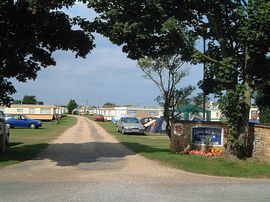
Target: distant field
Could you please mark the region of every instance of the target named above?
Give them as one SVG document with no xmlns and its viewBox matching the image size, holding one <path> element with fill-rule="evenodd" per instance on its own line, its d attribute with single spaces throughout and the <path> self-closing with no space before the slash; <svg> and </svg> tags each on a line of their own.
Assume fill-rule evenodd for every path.
<svg viewBox="0 0 270 202">
<path fill-rule="evenodd" d="M 55 139 L 67 129 L 76 123 L 76 118 L 74 117 L 68 116 L 61 119 L 57 125 L 54 121 L 48 122 L 42 122 L 42 127 L 38 129 L 18 128 L 10 129 L 10 141 L 8 149 L 5 153 L 0 154 L 0 168 L 3 167 L 34 158 L 38 153 L 47 148 L 48 144 Z"/>
<path fill-rule="evenodd" d="M 190 172 L 210 175 L 221 176 L 239 177 L 252 178 L 270 178 L 270 164 L 251 161 L 250 160 L 244 161 L 230 161 L 221 157 L 207 157 L 192 155 L 175 154 L 170 152 L 170 141 L 168 137 L 164 135 L 149 136 L 147 135 L 144 136 L 140 135 L 123 135 L 117 132 L 115 124 L 108 122 L 98 122 L 99 125 L 103 127 L 106 131 L 114 136 L 122 143 L 131 149 L 135 152 L 144 156 L 150 159 L 158 161 L 163 164 L 169 166 L 181 169 Z M 87 116 L 92 120 L 94 118 Z"/>
</svg>

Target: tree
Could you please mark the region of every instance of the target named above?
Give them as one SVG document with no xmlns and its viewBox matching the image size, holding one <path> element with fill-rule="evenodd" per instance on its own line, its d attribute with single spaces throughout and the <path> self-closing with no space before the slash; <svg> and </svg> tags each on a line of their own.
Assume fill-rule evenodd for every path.
<svg viewBox="0 0 270 202">
<path fill-rule="evenodd" d="M 32 95 L 26 95 L 23 97 L 22 104 L 37 104 L 38 102 L 36 99 L 36 97 Z"/>
<path fill-rule="evenodd" d="M 39 70 L 57 64 L 51 54 L 57 50 L 69 50 L 75 53 L 77 57 L 85 57 L 94 46 L 93 41 L 93 36 L 90 34 L 89 25 L 85 20 L 79 17 L 72 18 L 59 9 L 64 7 L 69 8 L 75 4 L 75 0 L 38 1 L 36 0 L 4 0 L 0 2 L 0 26 L 1 28 L 0 35 L 0 104 L 8 105 L 13 99 L 9 96 L 17 91 L 8 79 L 14 78 L 21 82 L 25 82 L 29 79 L 35 79 Z"/>
<path fill-rule="evenodd" d="M 204 96 L 203 93 L 198 93 L 196 97 L 195 95 L 192 100 L 192 101 L 196 106 L 203 107 L 204 100 Z M 206 104 L 209 100 L 210 102 L 210 99 L 207 95 L 205 98 L 205 99 Z"/>
<path fill-rule="evenodd" d="M 22 104 L 22 100 L 15 100 L 11 103 L 14 104 Z"/>
<path fill-rule="evenodd" d="M 44 102 L 42 101 L 38 101 L 37 104 L 40 105 L 44 105 Z"/>
<path fill-rule="evenodd" d="M 171 138 L 171 122 L 176 118 L 175 109 L 181 104 L 185 103 L 188 97 L 194 89 L 194 87 L 190 86 L 182 88 L 179 88 L 180 81 L 188 74 L 188 70 L 183 67 L 184 63 L 180 55 L 175 55 L 173 56 L 166 56 L 160 57 L 153 59 L 147 57 L 143 58 L 138 61 L 138 65 L 145 75 L 145 78 L 152 80 L 160 90 L 161 94 L 157 99 L 160 104 L 162 105 L 164 110 L 163 115 L 166 122 L 166 131 L 167 135 Z"/>
<path fill-rule="evenodd" d="M 112 108 L 118 106 L 116 104 L 108 102 L 106 102 L 103 106 L 103 108 Z"/>
<path fill-rule="evenodd" d="M 68 104 L 67 106 L 68 110 L 68 113 L 71 114 L 72 114 L 72 111 L 78 107 L 77 103 L 76 102 L 74 99 L 71 99 Z"/>
<path fill-rule="evenodd" d="M 270 77 L 270 60 L 266 57 L 269 53 L 270 41 L 270 20 L 269 16 L 270 8 L 270 4 L 269 0 L 226 0 L 222 1 L 218 0 L 185 0 L 181 1 L 177 0 L 144 0 L 140 1 L 134 0 L 129 1 L 109 0 L 107 1 L 97 0 L 88 1 L 88 6 L 94 8 L 99 15 L 95 20 L 95 24 L 97 31 L 110 38 L 112 42 L 123 47 L 123 51 L 127 53 L 130 58 L 137 59 L 146 56 L 156 57 L 158 56 L 179 53 L 183 55 L 183 60 L 190 60 L 195 63 L 198 62 L 206 64 L 206 78 L 200 87 L 206 92 L 215 94 L 219 99 L 219 105 L 223 114 L 227 117 L 229 126 L 229 142 L 227 146 L 227 152 L 240 158 L 245 158 L 245 146 L 247 142 L 248 132 L 248 117 L 251 104 L 251 98 L 254 91 L 260 90 Z M 204 53 L 194 46 L 194 40 L 203 39 L 207 45 L 207 51 Z"/>
<path fill-rule="evenodd" d="M 259 91 L 257 91 L 255 99 L 255 102 L 258 107 L 260 112 L 259 114 L 260 122 L 263 123 L 270 123 L 270 84 L 268 84 L 264 86 L 264 88 Z"/>
</svg>

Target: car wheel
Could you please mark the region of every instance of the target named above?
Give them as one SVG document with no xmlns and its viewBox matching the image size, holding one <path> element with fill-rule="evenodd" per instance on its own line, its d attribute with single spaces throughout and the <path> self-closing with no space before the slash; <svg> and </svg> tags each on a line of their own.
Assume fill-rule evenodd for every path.
<svg viewBox="0 0 270 202">
<path fill-rule="evenodd" d="M 33 129 L 37 128 L 36 127 L 35 124 L 30 124 L 30 128 Z"/>
<path fill-rule="evenodd" d="M 11 128 L 10 124 L 6 124 L 7 129 L 8 128 Z"/>
</svg>

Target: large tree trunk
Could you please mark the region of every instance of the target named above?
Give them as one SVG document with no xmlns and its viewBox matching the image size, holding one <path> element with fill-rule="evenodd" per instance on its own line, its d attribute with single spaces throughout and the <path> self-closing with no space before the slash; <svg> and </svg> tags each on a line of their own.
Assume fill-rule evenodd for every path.
<svg viewBox="0 0 270 202">
<path fill-rule="evenodd" d="M 246 158 L 250 152 L 248 152 L 247 147 L 248 147 L 249 127 L 249 114 L 250 112 L 252 95 L 255 89 L 253 88 L 255 88 L 252 84 L 252 69 L 255 68 L 254 65 L 253 60 L 250 56 L 247 49 L 246 48 L 245 56 L 244 77 L 243 88 L 244 86 L 243 92 L 243 96 L 244 96 L 243 100 L 243 104 L 241 112 L 242 114 L 242 120 L 239 120 L 238 124 L 237 133 L 237 140 L 242 143 L 242 145 L 237 147 L 236 147 L 229 143 L 228 145 L 229 145 L 228 149 L 230 154 L 239 158 L 242 159 Z"/>
<path fill-rule="evenodd" d="M 238 141 L 242 141 L 243 145 L 239 147 L 235 147 L 229 143 L 228 146 L 229 144 L 228 150 L 229 148 L 229 154 L 233 156 L 238 158 L 243 159 L 247 157 L 247 143 L 249 132 L 249 116 L 251 105 L 251 100 L 253 92 L 252 88 L 246 83 L 245 82 L 244 99 L 244 103 L 242 111 L 243 115 L 243 119 L 239 121 L 238 126 L 238 133 L 237 135 Z"/>
<path fill-rule="evenodd" d="M 248 49 L 246 46 L 245 51 L 245 63 L 244 70 L 245 68 L 244 83 L 244 98 L 243 115 L 243 119 L 241 123 L 240 122 L 239 134 L 239 138 L 242 138 L 244 142 L 244 147 L 239 151 L 240 153 L 238 154 L 240 158 L 246 158 L 247 156 L 248 143 L 249 131 L 249 116 L 251 105 L 251 101 L 255 86 L 252 84 L 253 78 L 252 79 L 253 75 L 252 70 L 257 67 L 254 66 L 254 58 L 251 57 Z"/>
</svg>

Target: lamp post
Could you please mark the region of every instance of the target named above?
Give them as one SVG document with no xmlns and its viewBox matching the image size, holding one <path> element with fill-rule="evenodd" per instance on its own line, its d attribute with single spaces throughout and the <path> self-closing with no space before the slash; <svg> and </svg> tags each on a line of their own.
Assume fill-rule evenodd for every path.
<svg viewBox="0 0 270 202">
<path fill-rule="evenodd" d="M 205 117 L 206 113 L 205 115 L 206 111 L 206 96 L 204 86 L 203 91 L 203 121 L 206 121 L 206 115 Z M 206 48 L 206 41 L 204 36 L 203 38 L 203 54 L 205 54 Z M 205 61 L 203 64 L 203 84 L 205 84 Z"/>
<path fill-rule="evenodd" d="M 206 66 L 204 61 L 203 66 L 203 121 L 206 121 L 206 100 L 205 85 L 204 87 L 205 83 L 205 76 Z M 208 26 L 204 25 L 200 27 L 202 28 L 203 43 L 203 54 L 205 54 L 206 50 L 206 39 L 207 31 L 207 27 Z"/>
</svg>

